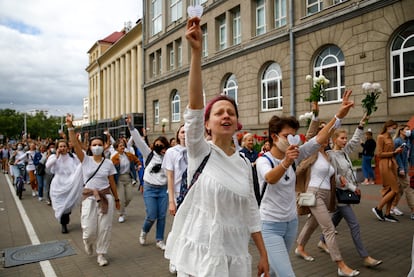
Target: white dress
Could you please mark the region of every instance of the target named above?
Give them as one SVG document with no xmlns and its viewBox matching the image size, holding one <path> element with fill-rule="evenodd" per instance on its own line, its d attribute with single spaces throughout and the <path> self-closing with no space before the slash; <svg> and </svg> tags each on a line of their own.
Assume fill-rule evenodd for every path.
<svg viewBox="0 0 414 277">
<path fill-rule="evenodd" d="M 165 255 L 176 267 L 178 272 L 192 275 L 197 277 L 210 276 L 232 276 L 236 277 L 251 276 L 251 256 L 248 251 L 248 246 L 251 233 L 261 231 L 260 216 L 254 194 L 250 162 L 240 156 L 236 150 L 233 155 L 229 156 L 218 147 L 204 140 L 203 110 L 187 110 L 184 116 L 186 123 L 186 141 L 188 152 L 188 158 L 189 184 L 195 171 L 203 159 L 211 151 L 209 159 L 203 171 L 194 185 L 189 191 L 174 220 L 172 230 L 168 237 Z"/>
</svg>

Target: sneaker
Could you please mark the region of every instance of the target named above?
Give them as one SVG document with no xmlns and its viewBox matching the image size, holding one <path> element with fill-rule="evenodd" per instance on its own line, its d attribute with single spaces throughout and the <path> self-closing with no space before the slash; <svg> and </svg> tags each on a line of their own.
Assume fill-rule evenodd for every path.
<svg viewBox="0 0 414 277">
<path fill-rule="evenodd" d="M 390 214 L 391 215 L 386 215 L 384 216 L 385 220 L 386 221 L 396 223 L 394 222 L 399 222 L 399 220 L 394 217 Z"/>
<path fill-rule="evenodd" d="M 36 191 L 33 190 L 32 193 L 32 197 L 36 197 Z"/>
<path fill-rule="evenodd" d="M 42 202 L 44 200 L 42 199 L 44 198 L 40 197 L 39 196 L 38 201 Z"/>
<path fill-rule="evenodd" d="M 118 219 L 118 222 L 121 223 L 125 222 L 125 220 L 126 220 L 124 215 L 120 215 Z"/>
<path fill-rule="evenodd" d="M 177 273 L 176 268 L 170 261 L 169 266 L 169 271 L 172 275 L 173 274 Z"/>
<path fill-rule="evenodd" d="M 411 216 L 411 220 L 414 220 L 414 213 L 412 213 Z"/>
<path fill-rule="evenodd" d="M 161 240 L 156 242 L 156 247 L 160 248 L 161 250 L 165 250 L 166 246 L 164 242 Z"/>
<path fill-rule="evenodd" d="M 50 206 L 51 206 L 51 202 L 48 200 L 47 199 L 45 203 Z"/>
<path fill-rule="evenodd" d="M 91 256 L 93 253 L 93 247 L 91 243 L 89 243 L 85 240 L 83 240 L 84 244 L 84 248 L 86 253 L 87 253 L 87 255 Z"/>
<path fill-rule="evenodd" d="M 139 242 L 141 245 L 145 245 L 146 243 L 146 239 L 147 233 L 142 230 L 141 231 L 139 238 Z"/>
<path fill-rule="evenodd" d="M 104 254 L 99 254 L 97 258 L 97 262 L 99 265 L 100 266 L 104 266 L 108 264 L 108 263 L 107 259 L 102 255 Z"/>
<path fill-rule="evenodd" d="M 328 254 L 330 253 L 328 248 L 326 244 L 324 242 L 320 241 L 319 241 L 317 245 L 317 247 L 323 251 Z"/>
<path fill-rule="evenodd" d="M 379 219 L 377 220 L 383 221 L 385 220 L 383 215 L 382 210 L 378 210 L 375 206 L 373 209 L 372 207 L 372 211 L 377 218 Z"/>
<path fill-rule="evenodd" d="M 401 211 L 401 210 L 396 207 L 395 207 L 391 209 L 391 214 L 393 214 L 397 216 L 401 216 L 405 214 Z"/>
</svg>

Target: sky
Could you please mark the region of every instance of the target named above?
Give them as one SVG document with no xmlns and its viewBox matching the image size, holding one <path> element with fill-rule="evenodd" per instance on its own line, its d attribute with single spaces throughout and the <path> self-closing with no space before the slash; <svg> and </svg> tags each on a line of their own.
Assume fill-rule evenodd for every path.
<svg viewBox="0 0 414 277">
<path fill-rule="evenodd" d="M 137 20 L 142 17 L 142 0 L 48 0 L 0 0 L 0 109 L 8 108 L 21 112 L 31 112 L 35 110 L 47 110 L 49 115 L 59 116 L 69 112 L 74 114 L 76 119 L 81 117 L 83 108 L 83 98 L 88 96 L 88 76 L 85 69 L 88 65 L 88 56 L 87 52 L 98 40 L 102 39 L 116 31 L 120 31 L 124 28 L 125 22 L 131 21 L 134 27 Z"/>
</svg>

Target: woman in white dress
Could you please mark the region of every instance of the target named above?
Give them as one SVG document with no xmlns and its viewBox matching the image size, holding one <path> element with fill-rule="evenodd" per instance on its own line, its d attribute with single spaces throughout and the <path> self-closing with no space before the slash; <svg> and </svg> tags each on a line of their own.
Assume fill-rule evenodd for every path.
<svg viewBox="0 0 414 277">
<path fill-rule="evenodd" d="M 66 140 L 60 140 L 57 145 L 56 154 L 52 154 L 47 160 L 46 167 L 54 176 L 50 186 L 50 197 L 53 203 L 53 208 L 55 212 L 55 216 L 60 222 L 62 230 L 61 233 L 68 233 L 67 224 L 69 224 L 70 218 L 69 216 L 73 205 L 67 205 L 70 193 L 73 188 L 74 174 L 80 162 L 76 156 L 71 153 L 68 153 L 68 144 Z"/>
<path fill-rule="evenodd" d="M 120 200 L 119 200 L 114 176 L 117 172 L 112 162 L 103 156 L 104 146 L 104 141 L 102 137 L 93 137 L 89 139 L 89 150 L 92 155 L 87 155 L 83 150 L 80 142 L 75 134 L 71 115 L 67 115 L 66 119 L 66 123 L 68 127 L 69 137 L 73 145 L 75 152 L 81 163 L 82 175 L 80 179 L 83 181 L 81 219 L 82 235 L 86 253 L 91 256 L 93 252 L 93 247 L 96 243 L 97 263 L 101 266 L 108 265 L 108 261 L 104 255 L 107 254 L 110 245 L 114 205 L 118 211 L 120 208 Z"/>
<path fill-rule="evenodd" d="M 178 276 L 218 276 L 251 277 L 251 256 L 248 251 L 250 236 L 259 250 L 260 258 L 258 266 L 258 275 L 263 274 L 267 277 L 269 268 L 266 252 L 260 230 L 260 219 L 252 185 L 252 174 L 250 162 L 239 154 L 233 146 L 233 135 L 238 129 L 238 113 L 235 101 L 225 96 L 215 97 L 207 107 L 204 114 L 201 72 L 202 35 L 199 17 L 193 17 L 188 20 L 186 37 L 191 47 L 191 61 L 188 85 L 189 99 L 189 105 L 184 115 L 187 151 L 188 155 L 188 175 L 189 181 L 205 157 L 210 154 L 209 158 L 201 174 L 190 190 L 176 214 L 171 232 L 168 238 L 165 255 L 176 267 Z M 210 141 L 206 141 L 204 135 L 205 128 L 211 137 Z"/>
</svg>

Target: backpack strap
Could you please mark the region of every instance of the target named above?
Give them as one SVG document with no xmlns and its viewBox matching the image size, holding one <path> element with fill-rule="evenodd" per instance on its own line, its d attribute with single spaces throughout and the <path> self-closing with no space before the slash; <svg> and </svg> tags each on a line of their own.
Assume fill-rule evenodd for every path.
<svg viewBox="0 0 414 277">
<path fill-rule="evenodd" d="M 202 160 L 202 161 L 198 168 L 196 170 L 194 174 L 190 183 L 189 187 L 190 189 L 197 180 L 199 176 L 202 172 L 210 156 L 211 152 Z"/>
<path fill-rule="evenodd" d="M 259 203 L 260 206 L 261 200 L 262 200 L 267 187 L 267 182 L 264 182 L 262 190 L 260 194 Z M 270 162 L 272 169 L 274 168 L 274 164 L 270 157 L 269 157 L 265 154 L 262 156 L 264 157 Z"/>
</svg>

